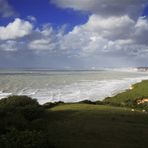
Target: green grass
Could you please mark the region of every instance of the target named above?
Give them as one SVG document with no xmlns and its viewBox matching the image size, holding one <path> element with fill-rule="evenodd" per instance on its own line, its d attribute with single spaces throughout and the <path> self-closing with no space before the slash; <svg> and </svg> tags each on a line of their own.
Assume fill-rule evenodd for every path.
<svg viewBox="0 0 148 148">
<path fill-rule="evenodd" d="M 123 104 L 123 106 L 125 102 L 129 100 L 134 100 L 144 98 L 148 98 L 148 80 L 146 80 L 142 82 L 137 84 L 133 85 L 133 89 L 132 90 L 128 90 L 125 92 L 119 94 L 113 97 L 109 97 L 104 100 L 104 102 L 106 102 L 118 104 Z"/>
<path fill-rule="evenodd" d="M 143 148 L 147 147 L 148 141 L 147 142 L 148 134 L 148 117 L 147 113 L 143 113 L 139 111 L 132 112 L 131 109 L 127 108 L 119 107 L 115 107 L 103 105 L 76 104 L 63 104 L 65 105 L 60 105 L 52 108 L 48 110 L 50 119 L 49 121 L 48 130 L 49 136 L 52 143 L 54 145 L 58 148 L 116 148 Z"/>
</svg>

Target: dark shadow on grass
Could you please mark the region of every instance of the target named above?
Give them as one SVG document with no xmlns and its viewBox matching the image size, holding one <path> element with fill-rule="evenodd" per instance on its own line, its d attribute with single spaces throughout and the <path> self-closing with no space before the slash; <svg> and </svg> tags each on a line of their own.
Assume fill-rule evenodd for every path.
<svg viewBox="0 0 148 148">
<path fill-rule="evenodd" d="M 76 113 L 80 111 L 72 110 L 66 110 L 62 111 L 64 110 L 60 111 L 62 110 L 58 111 L 51 111 L 51 109 L 48 113 L 49 117 L 49 120 L 53 120 L 51 121 L 58 120 L 64 120 L 71 117 L 72 116 Z"/>
</svg>

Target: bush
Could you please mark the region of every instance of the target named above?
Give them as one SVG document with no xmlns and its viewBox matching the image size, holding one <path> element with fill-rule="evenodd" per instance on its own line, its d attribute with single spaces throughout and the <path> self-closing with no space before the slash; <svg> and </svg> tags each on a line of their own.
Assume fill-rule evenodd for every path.
<svg viewBox="0 0 148 148">
<path fill-rule="evenodd" d="M 31 120 L 39 119 L 37 118 L 42 118 L 45 113 L 45 111 L 43 107 L 39 105 L 37 101 L 26 96 L 10 96 L 10 97 L 0 100 L 0 115 L 4 117 L 12 115 L 11 116 L 19 115 L 18 116 L 20 117 L 21 115 L 24 119 L 32 121 Z"/>
<path fill-rule="evenodd" d="M 106 105 L 109 104 L 103 101 L 96 101 L 95 103 L 98 105 Z"/>
<path fill-rule="evenodd" d="M 53 148 L 53 146 L 51 146 L 48 140 L 46 139 L 48 139 L 44 133 L 37 131 L 19 131 L 15 129 L 11 129 L 11 131 L 4 135 L 1 135 L 0 138 L 0 147 L 3 148 L 42 148 L 40 147 L 47 148 Z"/>
<path fill-rule="evenodd" d="M 46 115 L 49 113 L 45 110 L 45 108 L 40 105 L 39 105 L 37 101 L 26 96 L 10 96 L 10 97 L 0 100 L 0 148 L 39 148 L 43 147 L 46 148 L 50 148 L 51 146 L 48 139 L 50 138 L 47 135 L 47 123 L 48 119 Z"/>
<path fill-rule="evenodd" d="M 19 106 L 23 107 L 22 106 L 30 105 L 34 105 L 39 106 L 38 102 L 34 99 L 29 98 L 31 97 L 25 96 L 10 96 L 7 98 L 1 99 L 0 102 L 0 107 L 10 107 L 8 108 L 14 107 L 12 108 L 17 107 L 21 107 Z"/>
<path fill-rule="evenodd" d="M 60 101 L 58 102 L 53 102 L 55 103 L 50 102 L 43 104 L 43 107 L 46 109 L 51 108 L 57 106 L 61 104 L 64 104 L 64 102 Z"/>
<path fill-rule="evenodd" d="M 82 100 L 84 101 L 80 101 L 79 103 L 90 104 L 96 104 L 96 103 L 89 100 Z"/>
</svg>

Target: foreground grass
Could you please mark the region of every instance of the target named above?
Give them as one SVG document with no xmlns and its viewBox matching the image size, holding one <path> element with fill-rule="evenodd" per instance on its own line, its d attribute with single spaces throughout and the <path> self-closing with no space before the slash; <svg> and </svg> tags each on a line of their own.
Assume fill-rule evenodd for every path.
<svg viewBox="0 0 148 148">
<path fill-rule="evenodd" d="M 99 105 L 77 104 L 68 104 L 66 105 L 60 105 L 52 108 L 48 110 L 50 113 L 50 117 L 51 119 L 49 123 L 48 128 L 49 136 L 51 140 L 53 145 L 60 148 L 106 148 L 110 147 L 115 148 L 143 148 L 147 147 L 148 141 L 147 142 L 148 132 L 148 117 L 147 113 L 143 113 L 139 111 L 132 112 L 129 108 L 114 107 L 103 105 Z"/>
</svg>

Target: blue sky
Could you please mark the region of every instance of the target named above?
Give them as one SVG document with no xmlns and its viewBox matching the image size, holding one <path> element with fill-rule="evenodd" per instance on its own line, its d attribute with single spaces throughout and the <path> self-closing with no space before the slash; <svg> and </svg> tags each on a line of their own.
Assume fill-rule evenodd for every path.
<svg viewBox="0 0 148 148">
<path fill-rule="evenodd" d="M 18 17 L 23 19 L 27 19 L 28 16 L 33 16 L 37 19 L 36 26 L 40 26 L 46 23 L 50 23 L 54 26 L 52 27 L 59 27 L 65 24 L 66 25 L 70 28 L 67 29 L 71 30 L 75 25 L 83 24 L 87 21 L 89 14 L 88 12 L 78 12 L 74 11 L 71 9 L 63 9 L 59 8 L 55 5 L 49 2 L 51 1 L 47 0 L 20 0 L 22 1 L 16 0 L 9 0 L 9 2 L 16 12 L 17 13 L 15 17 Z M 15 18 L 12 16 L 13 17 L 1 18 L 2 20 L 0 23 L 2 25 L 6 25 Z"/>
<path fill-rule="evenodd" d="M 123 1 L 115 0 L 107 1 L 109 0 L 74 0 L 76 1 L 68 0 L 0 0 L 0 67 L 7 68 L 7 67 L 18 68 L 37 68 L 72 69 L 87 69 L 105 67 L 120 67 L 143 66 L 148 66 L 148 21 L 147 17 L 148 15 L 148 0 L 127 0 Z"/>
</svg>

